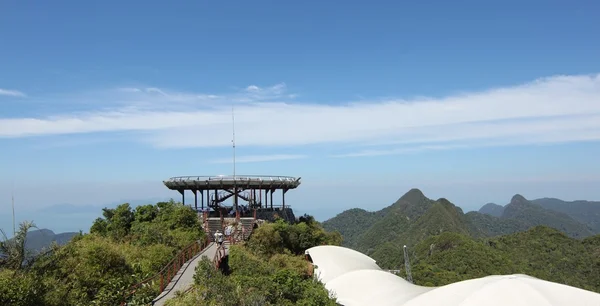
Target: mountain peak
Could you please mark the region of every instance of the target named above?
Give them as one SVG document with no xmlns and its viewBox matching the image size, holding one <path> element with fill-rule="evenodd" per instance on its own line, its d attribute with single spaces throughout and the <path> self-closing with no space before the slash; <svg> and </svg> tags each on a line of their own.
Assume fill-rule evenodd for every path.
<svg viewBox="0 0 600 306">
<path fill-rule="evenodd" d="M 28 236 L 31 235 L 39 235 L 54 236 L 55 234 L 52 230 L 44 228 L 40 229 L 32 230 L 28 232 Z"/>
<path fill-rule="evenodd" d="M 451 203 L 448 199 L 444 198 L 440 198 L 435 202 L 438 202 L 444 205 L 453 205 L 453 206 L 455 205 Z"/>
<path fill-rule="evenodd" d="M 487 203 L 480 208 L 478 212 L 484 214 L 490 215 L 496 217 L 501 217 L 503 213 L 505 208 L 504 206 L 493 203 Z"/>
<path fill-rule="evenodd" d="M 422 191 L 416 188 L 412 188 L 399 199 L 402 200 L 407 200 L 407 201 L 415 199 L 420 199 L 425 197 L 425 196 L 422 192 Z"/>
<path fill-rule="evenodd" d="M 433 203 L 433 201 L 427 198 L 419 189 L 413 188 L 406 193 L 397 201 L 389 208 L 393 210 L 397 211 L 408 217 L 412 219 L 417 218 L 424 214 L 427 209 L 430 208 Z"/>
<path fill-rule="evenodd" d="M 511 204 L 516 203 L 514 204 L 522 203 L 526 203 L 529 201 L 526 198 L 519 194 L 515 194 L 512 198 L 511 200 Z"/>
</svg>

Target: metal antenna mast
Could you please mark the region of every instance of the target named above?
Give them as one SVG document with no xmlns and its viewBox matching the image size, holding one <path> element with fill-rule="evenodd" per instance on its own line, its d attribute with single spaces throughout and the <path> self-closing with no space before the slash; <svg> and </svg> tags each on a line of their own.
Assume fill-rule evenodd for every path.
<svg viewBox="0 0 600 306">
<path fill-rule="evenodd" d="M 405 244 L 403 248 L 406 274 L 407 275 L 406 279 L 408 282 L 413 283 L 413 281 L 410 266 L 409 258 L 406 245 Z"/>
<path fill-rule="evenodd" d="M 233 174 L 234 182 L 235 184 L 236 172 L 236 158 L 235 147 L 236 149 L 235 142 L 235 124 L 234 111 L 234 107 L 232 104 L 232 135 L 233 155 Z"/>
<path fill-rule="evenodd" d="M 16 231 L 15 214 L 14 197 L 14 182 L 13 180 L 12 187 L 11 195 L 12 209 L 13 233 L 13 237 L 17 236 L 16 235 Z"/>
<path fill-rule="evenodd" d="M 235 141 L 235 123 L 234 110 L 234 106 L 232 103 L 232 137 L 233 157 L 233 172 L 234 192 L 234 204 L 236 212 L 237 217 L 238 205 L 237 183 L 236 178 L 236 162 Z"/>
</svg>

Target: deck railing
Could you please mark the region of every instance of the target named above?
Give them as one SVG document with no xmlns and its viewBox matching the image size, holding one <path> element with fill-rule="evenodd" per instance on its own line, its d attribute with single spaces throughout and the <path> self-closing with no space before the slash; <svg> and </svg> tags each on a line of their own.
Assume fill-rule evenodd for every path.
<svg viewBox="0 0 600 306">
<path fill-rule="evenodd" d="M 227 254 L 224 244 L 218 247 L 213 260 L 214 260 L 215 266 L 217 269 L 220 268 L 221 263 L 223 259 Z"/>
<path fill-rule="evenodd" d="M 235 176 L 225 175 L 219 176 L 188 176 L 172 177 L 167 180 L 167 182 L 192 181 L 216 181 L 233 180 L 241 182 L 246 181 L 286 181 L 290 182 L 297 181 L 301 178 L 286 176 L 260 175 L 239 175 Z"/>
<path fill-rule="evenodd" d="M 156 274 L 130 287 L 126 293 L 121 304 L 122 305 L 126 305 L 129 299 L 143 286 L 149 284 L 154 284 L 157 280 L 159 283 L 159 294 L 162 293 L 182 266 L 189 260 L 203 251 L 210 245 L 210 241 L 205 237 L 204 239 L 192 243 L 183 249 L 166 265 Z"/>
</svg>

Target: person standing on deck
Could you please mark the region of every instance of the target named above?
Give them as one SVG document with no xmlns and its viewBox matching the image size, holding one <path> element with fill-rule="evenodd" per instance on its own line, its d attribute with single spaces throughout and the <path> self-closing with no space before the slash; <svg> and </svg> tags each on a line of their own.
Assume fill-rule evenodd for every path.
<svg viewBox="0 0 600 306">
<path fill-rule="evenodd" d="M 215 242 L 218 243 L 219 246 L 222 245 L 223 241 L 223 235 L 218 229 L 215 233 Z"/>
<path fill-rule="evenodd" d="M 220 247 L 223 243 L 223 235 L 222 233 L 218 233 L 219 237 L 218 235 L 218 243 Z"/>
</svg>

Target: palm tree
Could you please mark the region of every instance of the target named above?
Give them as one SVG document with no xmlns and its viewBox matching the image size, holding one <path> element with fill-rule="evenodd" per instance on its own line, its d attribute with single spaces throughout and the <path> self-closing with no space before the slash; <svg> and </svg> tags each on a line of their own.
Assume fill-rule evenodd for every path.
<svg viewBox="0 0 600 306">
<path fill-rule="evenodd" d="M 0 233 L 4 241 L 0 241 L 0 254 L 3 254 L 0 258 L 0 267 L 4 267 L 15 270 L 21 269 L 28 255 L 28 252 L 25 247 L 25 244 L 28 231 L 32 228 L 37 228 L 33 221 L 24 221 L 19 225 L 19 229 L 13 238 L 9 239 L 5 232 L 0 228 Z"/>
</svg>

